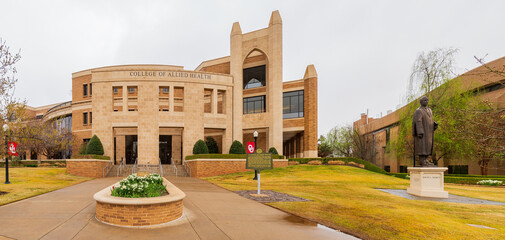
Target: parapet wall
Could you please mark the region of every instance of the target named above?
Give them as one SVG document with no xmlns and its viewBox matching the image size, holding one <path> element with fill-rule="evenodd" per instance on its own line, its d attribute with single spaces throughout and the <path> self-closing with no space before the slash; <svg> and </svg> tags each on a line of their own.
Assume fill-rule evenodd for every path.
<svg viewBox="0 0 505 240">
<path fill-rule="evenodd" d="M 186 162 L 189 166 L 188 173 L 192 177 L 207 177 L 220 175 L 232 173 L 248 171 L 253 171 L 246 168 L 246 159 L 195 159 L 193 160 L 186 160 Z M 288 159 L 273 159 L 273 167 L 283 167 L 288 166 Z"/>
</svg>

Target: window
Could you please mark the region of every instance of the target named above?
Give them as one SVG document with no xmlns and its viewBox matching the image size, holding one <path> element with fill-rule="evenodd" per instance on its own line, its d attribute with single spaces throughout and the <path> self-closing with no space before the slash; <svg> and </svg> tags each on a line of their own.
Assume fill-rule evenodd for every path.
<svg viewBox="0 0 505 240">
<path fill-rule="evenodd" d="M 137 92 L 137 87 L 128 87 L 128 94 L 136 94 Z"/>
<path fill-rule="evenodd" d="M 135 108 L 129 108 L 128 111 L 135 111 Z"/>
<path fill-rule="evenodd" d="M 225 91 L 223 90 L 218 90 L 217 95 L 217 112 L 218 114 L 222 114 L 225 113 Z"/>
<path fill-rule="evenodd" d="M 284 119 L 305 117 L 304 116 L 304 92 L 305 91 L 301 90 L 299 91 L 287 92 L 283 93 L 283 117 Z"/>
<path fill-rule="evenodd" d="M 92 96 L 92 83 L 90 83 L 89 86 L 89 95 Z"/>
<path fill-rule="evenodd" d="M 384 166 L 384 170 L 387 172 L 390 172 L 390 166 Z"/>
<path fill-rule="evenodd" d="M 117 87 L 114 87 L 113 89 L 113 93 L 115 94 L 119 94 L 117 93 L 119 92 Z"/>
<path fill-rule="evenodd" d="M 89 123 L 92 124 L 92 112 L 89 112 Z"/>
<path fill-rule="evenodd" d="M 83 84 L 83 96 L 86 97 L 88 96 L 88 85 L 87 84 Z"/>
<path fill-rule="evenodd" d="M 88 123 L 88 114 L 89 113 L 85 112 L 83 114 L 83 125 L 87 125 Z"/>
<path fill-rule="evenodd" d="M 182 87 L 174 87 L 174 111 L 177 112 L 183 112 L 184 110 L 184 88 Z"/>
<path fill-rule="evenodd" d="M 266 107 L 265 94 L 261 96 L 251 97 L 243 99 L 243 113 L 246 114 L 261 113 L 266 111 Z"/>
<path fill-rule="evenodd" d="M 266 86 L 266 68 L 265 64 L 260 66 L 243 69 L 243 88 L 246 89 L 254 88 L 259 87 Z"/>
<path fill-rule="evenodd" d="M 400 173 L 408 173 L 408 166 L 402 165 L 400 167 Z"/>
<path fill-rule="evenodd" d="M 207 113 L 211 113 L 212 111 L 212 100 L 213 90 L 211 89 L 204 89 L 204 112 Z"/>
<path fill-rule="evenodd" d="M 163 87 L 162 89 L 162 93 L 168 93 L 169 92 L 169 88 L 167 87 Z"/>
</svg>

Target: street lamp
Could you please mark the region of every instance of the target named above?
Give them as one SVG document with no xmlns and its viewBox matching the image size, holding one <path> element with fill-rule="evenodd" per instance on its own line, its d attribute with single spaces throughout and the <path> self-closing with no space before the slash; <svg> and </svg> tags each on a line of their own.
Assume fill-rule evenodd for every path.
<svg viewBox="0 0 505 240">
<path fill-rule="evenodd" d="M 8 158 L 8 145 L 7 132 L 9 131 L 9 127 L 8 124 L 5 123 L 3 126 L 3 129 L 5 133 L 5 144 L 6 148 L 5 165 L 5 170 L 6 174 L 5 179 L 5 184 L 10 184 L 9 179 L 9 175 Z"/>
<path fill-rule="evenodd" d="M 256 131 L 255 130 L 253 134 L 255 141 L 254 139 L 255 146 L 254 144 L 255 148 L 254 149 L 256 153 L 257 145 L 258 132 Z M 255 175 L 253 179 L 253 180 L 257 180 L 257 170 L 255 170 Z"/>
</svg>

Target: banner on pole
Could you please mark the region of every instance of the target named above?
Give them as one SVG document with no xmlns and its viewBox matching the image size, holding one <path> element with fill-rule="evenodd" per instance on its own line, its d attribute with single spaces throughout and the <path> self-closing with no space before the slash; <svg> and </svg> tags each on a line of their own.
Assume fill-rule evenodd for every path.
<svg viewBox="0 0 505 240">
<path fill-rule="evenodd" d="M 255 143 L 253 142 L 247 142 L 247 153 L 254 153 L 255 151 Z"/>
<path fill-rule="evenodd" d="M 17 149 L 17 145 L 19 145 L 15 142 L 13 142 L 9 141 L 8 144 L 8 154 L 11 156 L 18 156 Z"/>
</svg>

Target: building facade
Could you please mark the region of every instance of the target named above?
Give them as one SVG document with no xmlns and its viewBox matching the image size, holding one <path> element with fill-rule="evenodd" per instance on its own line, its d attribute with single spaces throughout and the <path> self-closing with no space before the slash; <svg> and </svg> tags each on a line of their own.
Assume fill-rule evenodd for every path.
<svg viewBox="0 0 505 240">
<path fill-rule="evenodd" d="M 407 167 L 413 165 L 413 161 L 412 156 L 402 159 L 397 159 L 395 152 L 387 152 L 387 145 L 398 135 L 398 121 L 405 106 L 380 118 L 372 118 L 363 113 L 360 119 L 354 122 L 353 127 L 358 130 L 359 134 L 364 136 L 365 141 L 371 145 L 370 154 L 373 163 L 389 172 L 407 172 Z M 492 103 L 498 109 L 505 109 L 505 75 L 501 72 L 504 68 L 505 64 L 505 56 L 491 62 L 483 66 L 478 67 L 459 76 L 463 89 L 470 91 L 479 91 L 480 94 L 475 97 L 480 97 L 485 101 Z M 449 173 L 470 174 L 481 174 L 481 168 L 477 159 L 450 159 L 446 158 L 439 162 L 439 166 L 443 166 L 448 167 Z M 505 174 L 505 161 L 490 161 L 488 168 L 488 175 L 501 175 Z M 434 117 L 436 122 L 436 115 Z"/>
<path fill-rule="evenodd" d="M 81 145 L 95 135 L 99 137 L 103 145 L 105 153 L 117 162 L 123 158 L 130 165 L 137 159 L 140 164 L 157 164 L 160 159 L 163 164 L 182 164 L 184 157 L 192 154 L 193 146 L 197 140 L 212 137 L 216 140 L 220 153 L 227 153 L 233 141 L 237 140 L 243 143 L 254 141 L 253 132 L 259 131 L 258 147 L 267 150 L 271 147 L 275 147 L 279 153 L 291 157 L 317 157 L 317 74 L 313 65 L 308 65 L 302 79 L 283 82 L 282 65 L 282 21 L 278 11 L 273 11 L 268 27 L 248 33 L 242 33 L 239 23 L 234 23 L 230 36 L 230 56 L 202 62 L 194 71 L 186 70 L 181 66 L 161 65 L 126 65 L 102 67 L 80 71 L 72 74 L 72 101 L 31 109 L 38 118 L 49 119 L 71 117 L 71 129 L 75 139 L 72 151 L 77 153 Z"/>
</svg>

